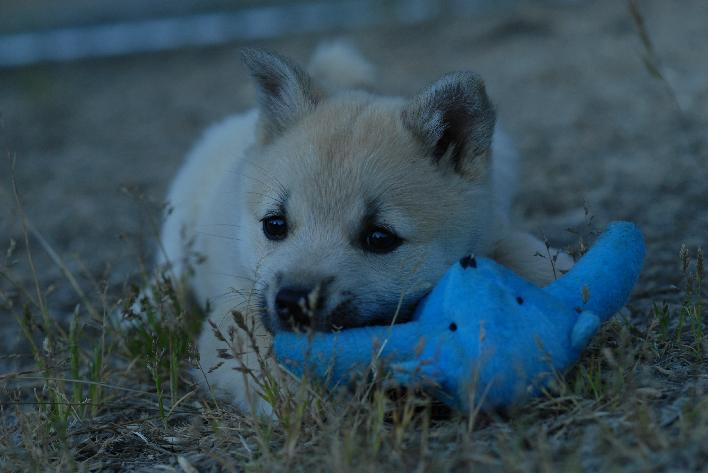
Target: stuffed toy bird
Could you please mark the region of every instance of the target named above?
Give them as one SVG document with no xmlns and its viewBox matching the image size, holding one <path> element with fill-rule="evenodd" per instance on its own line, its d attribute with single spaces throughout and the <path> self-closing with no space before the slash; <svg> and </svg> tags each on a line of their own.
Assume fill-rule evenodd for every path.
<svg viewBox="0 0 708 473">
<path fill-rule="evenodd" d="M 640 274 L 645 251 L 642 235 L 635 225 L 625 222 L 611 223 L 594 245 L 569 272 L 544 288 L 538 288 L 490 259 L 467 255 L 448 270 L 431 292 L 419 303 L 411 322 L 392 325 L 357 328 L 330 333 L 305 333 L 283 332 L 276 335 L 274 345 L 275 357 L 295 375 L 309 374 L 332 385 L 346 384 L 375 365 L 383 367 L 395 383 L 411 387 L 422 387 L 453 408 L 466 411 L 479 406 L 486 410 L 512 406 L 538 393 L 560 373 L 566 370 L 576 361 L 602 323 L 623 307 Z"/>
</svg>

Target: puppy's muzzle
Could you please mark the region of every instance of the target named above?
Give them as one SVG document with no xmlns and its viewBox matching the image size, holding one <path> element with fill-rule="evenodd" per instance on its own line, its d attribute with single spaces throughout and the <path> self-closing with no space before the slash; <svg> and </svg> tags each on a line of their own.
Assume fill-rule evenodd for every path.
<svg viewBox="0 0 708 473">
<path fill-rule="evenodd" d="M 286 326 L 292 326 L 296 328 L 306 328 L 312 326 L 313 307 L 310 300 L 312 296 L 313 289 L 309 289 L 294 287 L 287 287 L 279 290 L 276 295 L 275 302 L 275 307 L 279 320 Z"/>
</svg>

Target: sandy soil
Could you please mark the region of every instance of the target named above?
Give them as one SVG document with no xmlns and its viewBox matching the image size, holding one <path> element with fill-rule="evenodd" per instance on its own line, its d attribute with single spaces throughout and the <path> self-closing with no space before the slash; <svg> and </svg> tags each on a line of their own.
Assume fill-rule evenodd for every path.
<svg viewBox="0 0 708 473">
<path fill-rule="evenodd" d="M 678 252 L 683 242 L 691 248 L 708 245 L 708 54 L 708 2 L 698 0 L 641 2 L 648 29 L 671 87 L 651 75 L 642 60 L 644 51 L 624 3 L 611 0 L 556 8 L 527 6 L 513 11 L 469 19 L 450 19 L 420 26 L 370 30 L 347 34 L 379 67 L 383 92 L 410 94 L 448 70 L 473 69 L 485 78 L 502 120 L 515 137 L 525 157 L 522 186 L 516 209 L 529 228 L 563 244 L 576 240 L 565 228 L 583 225 L 585 203 L 599 228 L 612 219 L 628 218 L 638 223 L 648 237 L 649 254 L 639 293 L 667 289 L 661 298 L 672 298 L 670 286 L 679 279 Z M 252 104 L 254 91 L 238 58 L 238 44 L 226 47 L 0 71 L 1 150 L 16 157 L 16 178 L 28 217 L 77 273 L 88 273 L 117 286 L 139 268 L 139 260 L 151 252 L 151 226 L 167 186 L 191 143 L 208 124 Z M 0 160 L 0 246 L 6 247 L 11 239 L 21 242 L 22 235 L 10 189 L 10 165 L 6 158 Z M 304 36 L 258 44 L 304 61 L 321 36 Z M 64 282 L 58 284 L 48 303 L 60 314 L 69 312 L 78 300 Z M 43 284 L 61 280 L 59 270 L 38 250 L 36 263 Z M 6 334 L 0 354 L 20 351 L 9 314 L 0 314 Z M 634 299 L 633 307 L 646 307 L 650 299 Z M 19 278 L 28 283 L 30 273 L 18 267 Z M 3 280 L 1 288 L 13 291 Z"/>
</svg>

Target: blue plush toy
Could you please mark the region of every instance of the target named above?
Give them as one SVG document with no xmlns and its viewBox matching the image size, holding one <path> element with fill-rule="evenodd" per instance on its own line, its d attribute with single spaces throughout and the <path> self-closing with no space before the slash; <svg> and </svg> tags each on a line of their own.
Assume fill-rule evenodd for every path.
<svg viewBox="0 0 708 473">
<path fill-rule="evenodd" d="M 450 268 L 430 294 L 420 303 L 411 322 L 396 325 L 358 328 L 339 332 L 310 334 L 280 333 L 275 337 L 275 352 L 277 359 L 297 375 L 307 372 L 334 385 L 349 382 L 355 374 L 365 372 L 377 357 L 396 382 L 410 386 L 423 386 L 451 407 L 467 411 L 475 404 L 485 409 L 510 406 L 539 391 L 553 379 L 554 373 L 566 370 L 576 361 L 600 325 L 624 305 L 639 276 L 644 256 L 643 237 L 635 225 L 624 222 L 617 222 L 610 225 L 593 247 L 568 273 L 543 289 L 533 286 L 507 269 L 486 258 L 468 256 Z"/>
</svg>

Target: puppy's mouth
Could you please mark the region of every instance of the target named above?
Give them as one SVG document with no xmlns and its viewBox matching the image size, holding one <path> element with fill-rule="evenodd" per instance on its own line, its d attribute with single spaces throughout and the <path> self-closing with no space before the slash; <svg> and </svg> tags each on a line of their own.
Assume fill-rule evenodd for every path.
<svg viewBox="0 0 708 473">
<path fill-rule="evenodd" d="M 334 332 L 367 324 L 356 322 L 361 319 L 360 314 L 350 298 L 342 301 L 330 310 L 316 309 L 306 313 L 290 314 L 273 308 L 264 300 L 262 304 L 263 309 L 261 315 L 264 327 L 272 334 L 283 331 L 294 332 Z"/>
<path fill-rule="evenodd" d="M 362 313 L 353 299 L 346 299 L 342 301 L 326 313 L 321 312 L 310 314 L 308 323 L 302 323 L 302 319 L 284 317 L 269 306 L 264 298 L 261 305 L 262 309 L 261 316 L 264 327 L 272 334 L 284 331 L 293 332 L 306 332 L 310 331 L 327 333 L 368 326 L 381 326 L 405 323 L 411 321 L 419 303 L 429 292 L 425 292 L 422 296 L 417 297 L 411 301 L 397 302 L 372 313 Z"/>
</svg>

